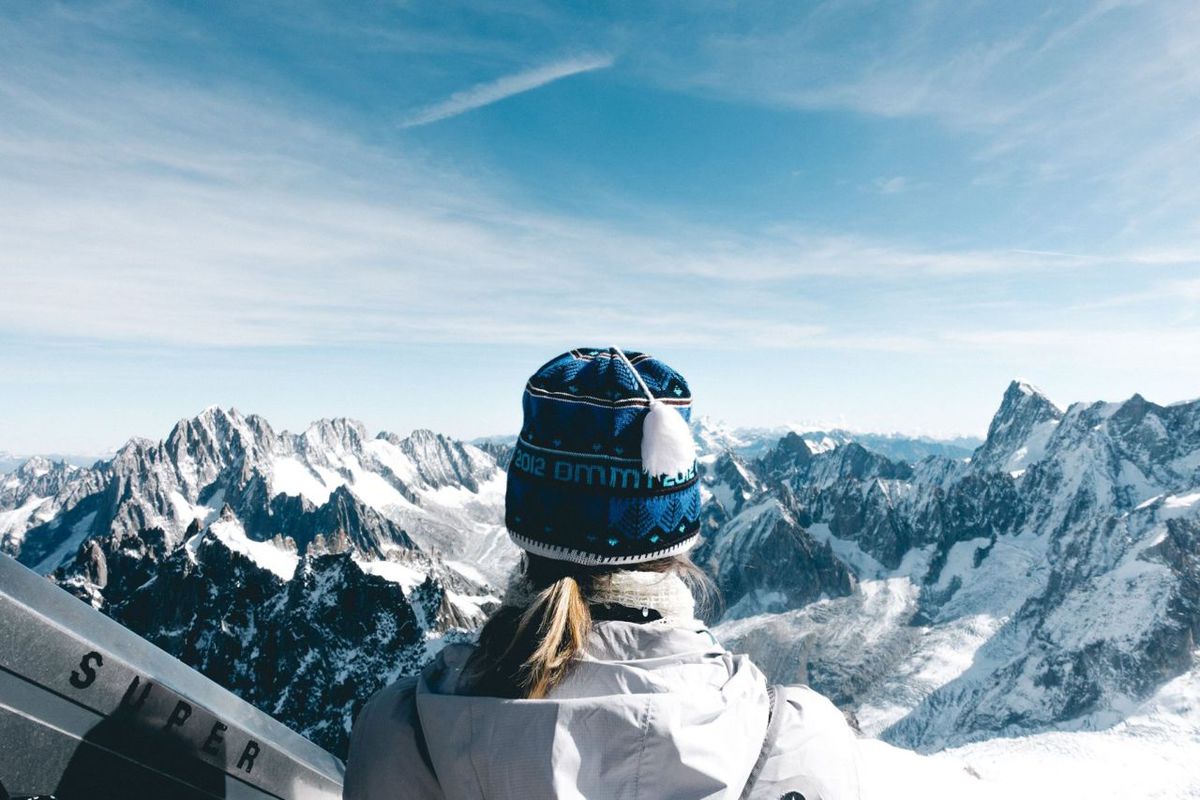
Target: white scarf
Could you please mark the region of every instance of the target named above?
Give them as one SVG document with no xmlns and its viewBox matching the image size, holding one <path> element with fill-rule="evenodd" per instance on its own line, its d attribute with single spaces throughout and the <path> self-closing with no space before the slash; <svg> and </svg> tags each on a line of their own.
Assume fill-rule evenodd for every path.
<svg viewBox="0 0 1200 800">
<path fill-rule="evenodd" d="M 648 624 L 663 624 L 673 627 L 690 628 L 704 624 L 696 620 L 694 594 L 679 575 L 670 572 L 664 573 L 633 570 L 618 570 L 596 580 L 585 598 L 590 604 L 614 604 L 634 609 L 653 610 L 662 618 Z M 519 608 L 527 608 L 537 594 L 518 568 L 510 577 L 508 587 L 502 600 L 502 605 Z"/>
</svg>

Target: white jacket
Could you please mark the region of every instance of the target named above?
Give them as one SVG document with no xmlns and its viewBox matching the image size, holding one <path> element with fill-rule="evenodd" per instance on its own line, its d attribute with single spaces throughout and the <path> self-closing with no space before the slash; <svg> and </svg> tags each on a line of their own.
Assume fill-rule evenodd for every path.
<svg viewBox="0 0 1200 800">
<path fill-rule="evenodd" d="M 656 624 L 605 621 L 594 624 L 586 656 L 546 700 L 516 700 L 458 694 L 458 678 L 472 648 L 463 645 L 449 646 L 419 678 L 404 679 L 378 692 L 361 711 L 353 729 L 343 795 L 349 800 L 408 798 L 464 800 L 529 800 L 533 798 L 645 799 L 756 798 L 775 800 L 856 800 L 858 796 L 856 741 L 842 714 L 824 697 L 805 687 L 769 687 L 760 671 L 745 657 L 725 652 L 706 629 L 687 630 Z"/>
</svg>

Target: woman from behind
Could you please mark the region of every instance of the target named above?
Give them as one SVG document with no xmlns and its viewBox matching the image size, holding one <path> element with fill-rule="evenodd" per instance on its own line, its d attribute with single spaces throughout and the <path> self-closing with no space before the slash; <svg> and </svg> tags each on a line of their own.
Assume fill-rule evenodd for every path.
<svg viewBox="0 0 1200 800">
<path fill-rule="evenodd" d="M 687 425 L 692 396 L 683 377 L 645 354 L 583 347 L 554 358 L 530 378 L 523 397 L 524 421 L 508 471 L 506 522 L 511 538 L 526 554 L 475 646 L 447 646 L 420 676 L 402 680 L 378 692 L 361 711 L 353 731 L 345 785 L 346 798 L 475 798 L 487 800 L 538 798 L 745 798 L 849 800 L 858 796 L 854 738 L 839 710 L 805 687 L 771 687 L 749 659 L 724 650 L 696 615 L 696 595 L 708 593 L 708 582 L 685 554 L 699 539 L 700 499 L 694 448 Z"/>
</svg>

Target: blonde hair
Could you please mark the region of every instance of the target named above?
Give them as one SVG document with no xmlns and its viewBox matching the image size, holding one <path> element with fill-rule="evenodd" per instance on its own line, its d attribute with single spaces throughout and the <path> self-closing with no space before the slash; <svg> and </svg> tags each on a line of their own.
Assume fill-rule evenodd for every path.
<svg viewBox="0 0 1200 800">
<path fill-rule="evenodd" d="M 524 564 L 524 578 L 538 592 L 526 608 L 500 607 L 489 619 L 480 632 L 479 646 L 466 665 L 464 677 L 471 692 L 481 695 L 515 698 L 542 698 L 563 681 L 584 649 L 592 626 L 592 617 L 587 597 L 595 583 L 606 579 L 617 567 L 590 567 L 526 554 Z M 685 554 L 620 568 L 679 574 L 705 602 L 716 594 L 711 582 Z"/>
</svg>

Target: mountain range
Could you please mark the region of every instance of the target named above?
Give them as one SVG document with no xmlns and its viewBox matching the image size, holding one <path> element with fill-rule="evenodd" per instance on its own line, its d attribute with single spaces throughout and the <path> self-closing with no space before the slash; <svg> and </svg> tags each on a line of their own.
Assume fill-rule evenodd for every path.
<svg viewBox="0 0 1200 800">
<path fill-rule="evenodd" d="M 210 407 L 194 418 L 181 420 L 161 442 L 133 439 L 109 460 L 88 468 L 33 458 L 0 482 L 0 548 L 330 750 L 344 753 L 354 711 L 371 691 L 421 666 L 448 636 L 476 629 L 497 599 L 495 589 L 518 557 L 501 525 L 504 475 L 492 455 L 425 430 L 368 437 L 360 424 L 346 419 L 320 420 L 298 435 L 274 431 L 263 418 Z"/>
<path fill-rule="evenodd" d="M 1200 629 L 1200 401 L 1162 406 L 1136 395 L 1121 403 L 1077 403 L 1061 410 L 1033 386 L 1010 384 L 982 443 L 874 437 L 840 431 L 732 430 L 702 418 L 692 426 L 701 451 L 704 539 L 693 556 L 717 581 L 725 602 L 708 615 L 725 645 L 750 653 L 774 681 L 805 681 L 835 700 L 868 735 L 925 752 L 1049 731 L 1104 730 L 1124 724 L 1174 682 L 1196 675 Z M 321 420 L 299 434 L 274 431 L 263 418 L 214 407 L 178 423 L 162 441 L 134 440 L 91 468 L 34 458 L 0 479 L 0 548 L 329 749 L 343 754 L 355 709 L 377 688 L 425 663 L 445 642 L 469 636 L 493 607 L 517 556 L 502 526 L 504 472 L 511 445 L 503 437 L 468 444 L 427 431 L 372 436 L 350 419 Z"/>
</svg>

